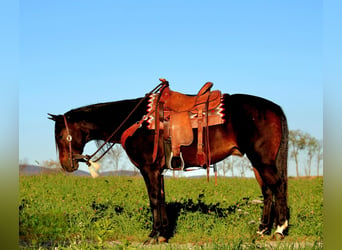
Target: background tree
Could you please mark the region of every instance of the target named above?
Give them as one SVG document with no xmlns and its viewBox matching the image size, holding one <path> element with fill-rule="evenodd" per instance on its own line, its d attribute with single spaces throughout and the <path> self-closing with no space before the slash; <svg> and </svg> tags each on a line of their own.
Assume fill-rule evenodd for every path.
<svg viewBox="0 0 342 250">
<path fill-rule="evenodd" d="M 111 171 L 116 172 L 119 170 L 120 166 L 120 164 L 122 164 L 124 153 L 125 155 L 124 150 L 120 144 L 115 144 L 112 149 L 102 158 L 100 162 L 101 164 L 101 171 Z"/>
<path fill-rule="evenodd" d="M 228 174 L 228 171 L 231 171 L 232 175 L 233 178 L 234 176 L 234 168 L 233 159 L 234 161 L 233 157 L 228 157 L 223 160 L 218 168 L 222 172 L 224 177 L 226 177 L 226 174 Z"/>
<path fill-rule="evenodd" d="M 319 140 L 318 143 L 316 150 L 316 159 L 317 163 L 316 161 L 317 167 L 317 176 L 319 176 L 319 174 L 320 164 L 323 159 L 323 141 L 321 140 Z"/>
<path fill-rule="evenodd" d="M 306 175 L 307 176 L 311 176 L 311 170 L 312 160 L 317 153 L 319 143 L 317 139 L 313 137 L 308 134 L 304 134 L 306 142 L 307 158 Z"/>
<path fill-rule="evenodd" d="M 240 176 L 242 177 L 246 177 L 246 173 L 251 170 L 252 170 L 252 166 L 250 161 L 249 160 L 246 155 L 242 157 L 239 157 L 238 159 L 238 163 L 237 165 L 240 172 Z"/>
<path fill-rule="evenodd" d="M 296 172 L 297 177 L 299 177 L 299 156 L 300 152 L 304 150 L 306 145 L 306 139 L 303 132 L 300 130 L 290 130 L 289 133 L 289 149 L 290 157 L 292 157 L 293 158 L 295 162 Z"/>
</svg>

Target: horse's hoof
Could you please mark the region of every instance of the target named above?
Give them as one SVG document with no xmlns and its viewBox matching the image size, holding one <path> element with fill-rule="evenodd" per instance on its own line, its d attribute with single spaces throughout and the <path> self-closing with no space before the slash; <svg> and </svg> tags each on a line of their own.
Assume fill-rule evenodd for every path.
<svg viewBox="0 0 342 250">
<path fill-rule="evenodd" d="M 160 236 L 157 238 L 159 244 L 160 243 L 167 243 L 168 241 L 165 237 L 161 236 Z"/>
<path fill-rule="evenodd" d="M 169 241 L 166 238 L 162 236 L 157 236 L 159 237 L 152 237 L 148 239 L 144 242 L 144 245 L 153 245 L 161 243 L 166 243 Z"/>
<path fill-rule="evenodd" d="M 257 234 L 256 232 L 257 236 L 259 236 L 260 238 L 264 238 L 264 234 L 262 232 L 258 231 L 257 230 Z"/>
<path fill-rule="evenodd" d="M 268 234 L 269 231 L 268 228 L 264 228 L 263 230 L 259 230 L 257 231 L 257 235 L 259 235 L 262 239 L 264 236 L 264 234 Z"/>
<path fill-rule="evenodd" d="M 144 245 L 153 245 L 158 243 L 158 239 L 156 237 L 152 237 L 148 239 L 144 242 Z"/>
<path fill-rule="evenodd" d="M 283 233 L 279 232 L 275 232 L 272 237 L 273 240 L 283 240 L 285 237 Z"/>
</svg>

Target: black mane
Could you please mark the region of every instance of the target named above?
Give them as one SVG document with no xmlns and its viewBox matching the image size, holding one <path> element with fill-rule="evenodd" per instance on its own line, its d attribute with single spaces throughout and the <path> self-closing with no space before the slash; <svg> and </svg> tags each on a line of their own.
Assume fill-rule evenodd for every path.
<svg viewBox="0 0 342 250">
<path fill-rule="evenodd" d="M 73 109 L 64 114 L 71 119 L 76 120 L 93 119 L 91 118 L 100 119 L 106 117 L 106 119 L 110 117 L 113 113 L 112 117 L 116 117 L 118 118 L 126 116 L 131 112 L 141 99 L 140 97 L 135 99 L 131 99 L 119 101 L 99 103 L 95 104 L 88 105 Z M 143 102 L 138 108 L 136 113 L 140 112 L 146 108 L 146 104 Z"/>
<path fill-rule="evenodd" d="M 70 110 L 64 114 L 69 122 L 87 122 L 94 123 L 98 124 L 101 128 L 106 129 L 112 133 L 127 117 L 138 104 L 139 105 L 134 113 L 130 117 L 124 125 L 125 128 L 140 120 L 146 112 L 147 108 L 147 99 L 143 100 L 141 104 L 139 104 L 142 98 L 135 98 L 137 99 L 132 99 L 110 102 L 98 103 L 84 106 Z M 61 115 L 58 120 L 59 126 L 64 126 L 64 119 Z M 102 140 L 94 140 L 97 146 L 100 147 L 105 142 Z M 104 151 L 112 144 L 108 143 L 101 151 Z"/>
</svg>

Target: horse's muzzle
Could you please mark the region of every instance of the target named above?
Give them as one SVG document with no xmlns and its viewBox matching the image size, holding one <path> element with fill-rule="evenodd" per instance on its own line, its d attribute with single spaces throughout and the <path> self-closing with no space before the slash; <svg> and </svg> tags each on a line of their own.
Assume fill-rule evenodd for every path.
<svg viewBox="0 0 342 250">
<path fill-rule="evenodd" d="M 63 169 L 64 170 L 68 172 L 73 172 L 77 170 L 79 166 L 78 160 L 73 159 L 72 161 L 72 163 L 69 159 L 65 161 L 62 163 L 61 161 L 61 165 Z"/>
</svg>

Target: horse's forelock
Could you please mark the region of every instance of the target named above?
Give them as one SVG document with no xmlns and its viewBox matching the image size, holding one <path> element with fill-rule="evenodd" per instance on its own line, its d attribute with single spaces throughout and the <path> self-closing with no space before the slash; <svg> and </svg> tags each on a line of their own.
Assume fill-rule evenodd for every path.
<svg viewBox="0 0 342 250">
<path fill-rule="evenodd" d="M 57 155 L 59 154 L 58 141 L 56 134 L 65 126 L 64 124 L 64 120 L 63 115 L 51 115 L 51 118 L 48 118 L 55 121 L 55 144 Z"/>
</svg>

